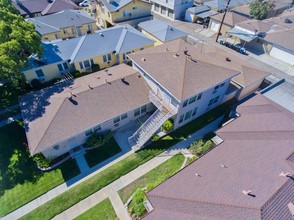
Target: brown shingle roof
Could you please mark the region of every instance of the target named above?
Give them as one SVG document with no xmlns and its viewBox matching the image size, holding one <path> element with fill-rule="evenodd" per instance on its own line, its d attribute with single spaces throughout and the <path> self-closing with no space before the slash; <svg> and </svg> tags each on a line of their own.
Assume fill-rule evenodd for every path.
<svg viewBox="0 0 294 220">
<path fill-rule="evenodd" d="M 234 76 L 241 72 L 242 76 L 233 79 L 245 87 L 260 79 L 264 78 L 268 73 L 240 58 L 235 56 L 231 52 L 226 52 L 216 47 L 203 44 L 192 45 L 182 40 L 176 40 L 165 44 L 128 55 L 136 63 L 146 72 L 178 99 L 183 100 L 214 85 Z M 194 61 L 190 61 L 184 53 L 184 49 L 188 51 Z M 226 61 L 226 57 L 230 58 L 231 62 Z"/>
<path fill-rule="evenodd" d="M 227 12 L 227 13 L 224 20 L 224 24 L 228 25 L 229 26 L 233 27 L 238 23 L 249 20 L 251 20 L 247 17 L 233 12 Z M 216 20 L 220 22 L 221 22 L 223 17 L 223 13 L 218 14 L 210 17 L 212 18 L 210 19 Z"/>
<path fill-rule="evenodd" d="M 21 107 L 26 129 L 26 133 L 31 154 L 34 154 L 84 131 L 119 115 L 149 102 L 148 97 L 149 88 L 143 78 L 138 78 L 137 73 L 134 69 L 124 64 L 107 69 L 108 73 L 104 70 L 76 79 L 72 85 L 67 85 L 61 84 L 21 97 Z M 73 101 L 67 99 L 72 95 Z"/>
<path fill-rule="evenodd" d="M 175 219 L 174 216 L 185 216 L 185 219 L 291 219 L 287 204 L 294 199 L 294 179 L 280 176 L 282 172 L 290 172 L 293 177 L 293 160 L 294 150 L 293 146 L 294 140 L 294 118 L 293 114 L 262 95 L 257 95 L 239 106 L 237 110 L 241 116 L 216 132 L 224 141 L 224 142 L 189 166 L 147 194 L 154 209 L 145 219 Z M 254 196 L 244 195 L 243 190 L 251 190 Z M 219 165 L 224 163 L 226 169 Z M 194 174 L 199 173 L 200 177 Z"/>
</svg>

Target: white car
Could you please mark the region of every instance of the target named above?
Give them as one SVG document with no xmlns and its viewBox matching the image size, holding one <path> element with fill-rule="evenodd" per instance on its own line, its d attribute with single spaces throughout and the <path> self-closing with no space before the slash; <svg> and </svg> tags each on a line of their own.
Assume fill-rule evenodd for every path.
<svg viewBox="0 0 294 220">
<path fill-rule="evenodd" d="M 83 7 L 84 6 L 89 6 L 90 2 L 90 0 L 83 0 L 80 4 L 79 2 L 79 6 Z"/>
</svg>

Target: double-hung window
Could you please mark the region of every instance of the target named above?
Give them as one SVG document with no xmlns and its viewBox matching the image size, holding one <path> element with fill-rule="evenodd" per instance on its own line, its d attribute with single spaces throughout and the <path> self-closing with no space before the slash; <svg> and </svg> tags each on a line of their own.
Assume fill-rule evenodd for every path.
<svg viewBox="0 0 294 220">
<path fill-rule="evenodd" d="M 36 70 L 35 72 L 37 76 L 40 81 L 44 81 L 45 79 L 45 75 L 42 69 L 38 69 L 40 70 Z"/>
<path fill-rule="evenodd" d="M 110 62 L 111 60 L 111 54 L 105 54 L 107 55 L 103 55 L 103 62 L 106 63 Z"/>
<path fill-rule="evenodd" d="M 62 72 L 69 69 L 68 64 L 66 63 L 61 63 L 63 64 L 58 64 L 57 66 L 59 71 Z"/>
<path fill-rule="evenodd" d="M 80 69 L 86 69 L 91 67 L 94 63 L 93 59 L 89 59 L 91 60 L 87 60 L 80 62 L 79 63 Z"/>
<path fill-rule="evenodd" d="M 195 96 L 191 98 L 190 97 L 188 104 L 194 103 L 196 100 L 196 96 Z"/>
<path fill-rule="evenodd" d="M 198 107 L 196 107 L 193 109 L 192 116 L 195 116 L 197 112 Z"/>
</svg>

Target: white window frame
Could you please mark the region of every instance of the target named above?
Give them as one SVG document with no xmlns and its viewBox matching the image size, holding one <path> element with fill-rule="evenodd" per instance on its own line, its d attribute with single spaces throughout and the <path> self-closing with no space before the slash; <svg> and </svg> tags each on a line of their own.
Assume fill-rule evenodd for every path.
<svg viewBox="0 0 294 220">
<path fill-rule="evenodd" d="M 45 79 L 45 75 L 43 70 L 41 69 L 37 69 L 39 70 L 35 70 L 35 73 L 37 77 L 40 81 L 44 81 Z M 43 76 L 38 76 L 37 71 L 42 71 Z"/>
<path fill-rule="evenodd" d="M 93 67 L 91 66 L 95 64 L 94 63 L 93 59 L 89 59 L 89 60 L 80 61 L 79 63 L 79 67 L 82 69 L 87 69 L 91 67 Z M 85 62 L 89 61 L 87 62 L 89 62 L 90 66 L 88 67 L 86 67 Z"/>
<path fill-rule="evenodd" d="M 111 55 L 112 54 L 107 54 L 103 55 L 103 62 L 106 63 L 110 62 L 112 60 Z"/>
</svg>

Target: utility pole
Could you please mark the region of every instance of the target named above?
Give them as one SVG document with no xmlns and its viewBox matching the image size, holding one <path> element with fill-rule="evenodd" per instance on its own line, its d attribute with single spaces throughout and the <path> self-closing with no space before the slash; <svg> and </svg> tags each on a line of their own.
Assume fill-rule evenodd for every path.
<svg viewBox="0 0 294 220">
<path fill-rule="evenodd" d="M 226 7 L 225 8 L 223 17 L 218 31 L 216 39 L 216 42 L 218 42 L 218 40 L 221 30 L 225 17 L 229 6 L 231 0 L 228 0 L 227 3 Z"/>
</svg>

